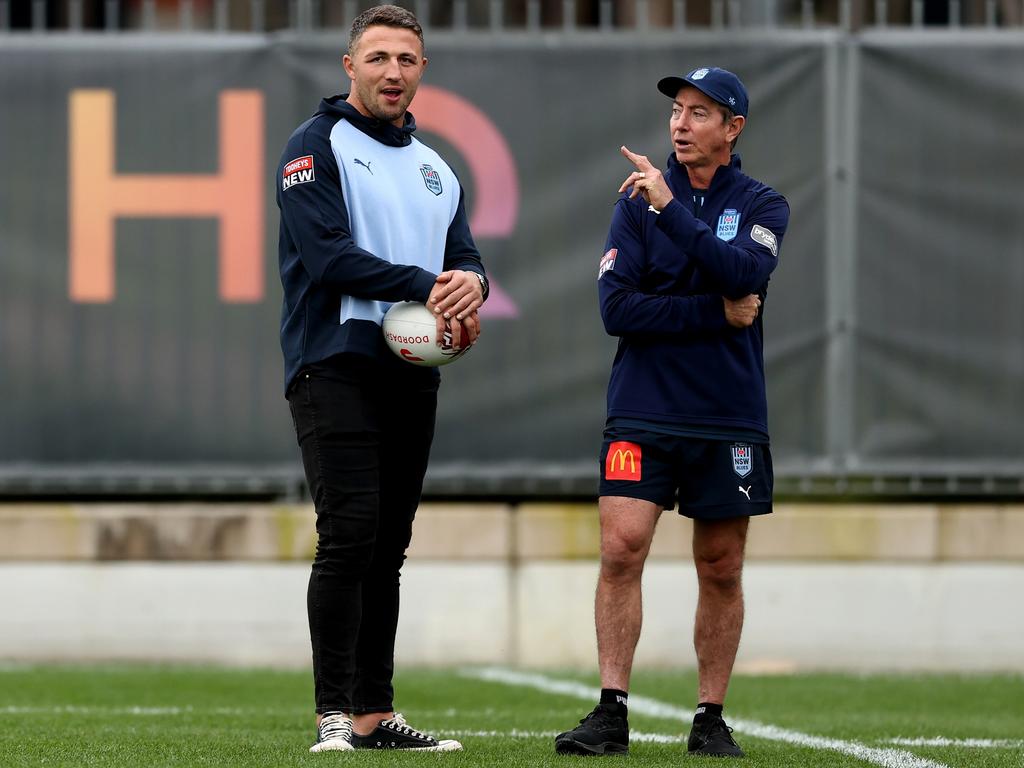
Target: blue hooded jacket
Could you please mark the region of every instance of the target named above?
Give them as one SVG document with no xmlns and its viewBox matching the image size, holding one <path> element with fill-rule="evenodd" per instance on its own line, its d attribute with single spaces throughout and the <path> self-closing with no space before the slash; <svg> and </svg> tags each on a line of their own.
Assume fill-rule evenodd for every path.
<svg viewBox="0 0 1024 768">
<path fill-rule="evenodd" d="M 763 351 L 763 307 L 752 326 L 737 330 L 726 321 L 722 296 L 735 300 L 756 292 L 763 301 L 788 223 L 789 207 L 783 195 L 742 173 L 738 156 L 716 170 L 697 217 L 692 211 L 693 190 L 686 170 L 672 155 L 664 177 L 675 198 L 658 214 L 640 196 L 630 201 L 625 193 L 616 204 L 599 273 L 600 310 L 608 334 L 620 337 L 608 388 L 608 420 L 624 419 L 717 436 L 768 437 Z"/>
<path fill-rule="evenodd" d="M 316 114 L 297 128 L 287 142 L 277 173 L 277 202 L 280 210 L 279 265 L 284 292 L 281 325 L 281 344 L 285 362 L 285 389 L 302 367 L 348 351 L 407 367 L 387 349 L 379 325 L 391 303 L 406 301 L 426 302 L 439 272 L 458 268 L 485 274 L 478 250 L 470 234 L 461 185 L 443 158 L 412 136 L 416 128 L 413 115 L 407 111 L 403 127 L 363 116 L 340 95 L 322 101 Z"/>
</svg>

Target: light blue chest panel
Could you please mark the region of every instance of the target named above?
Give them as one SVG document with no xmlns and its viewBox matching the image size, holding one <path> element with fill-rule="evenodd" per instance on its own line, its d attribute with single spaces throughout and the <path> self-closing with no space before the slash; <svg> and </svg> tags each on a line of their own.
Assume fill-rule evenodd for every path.
<svg viewBox="0 0 1024 768">
<path fill-rule="evenodd" d="M 348 212 L 352 237 L 359 247 L 393 264 L 415 265 L 436 274 L 442 272 L 448 229 L 458 209 L 460 190 L 455 175 L 437 153 L 414 138 L 409 146 L 397 147 L 382 144 L 341 119 L 333 128 L 330 139 L 339 170 L 341 187 Z M 379 324 L 390 303 L 343 296 L 339 320 L 342 324 L 351 319 L 369 320 Z"/>
</svg>

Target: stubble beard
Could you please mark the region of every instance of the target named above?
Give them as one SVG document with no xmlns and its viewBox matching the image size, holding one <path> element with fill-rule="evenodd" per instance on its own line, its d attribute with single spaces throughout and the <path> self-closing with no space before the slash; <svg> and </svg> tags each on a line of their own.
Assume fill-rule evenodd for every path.
<svg viewBox="0 0 1024 768">
<path fill-rule="evenodd" d="M 378 100 L 379 94 L 373 86 L 358 90 L 360 99 L 367 110 L 375 119 L 384 122 L 394 122 L 404 117 L 412 98 L 407 89 L 403 94 L 403 99 L 394 107 L 382 107 Z"/>
</svg>

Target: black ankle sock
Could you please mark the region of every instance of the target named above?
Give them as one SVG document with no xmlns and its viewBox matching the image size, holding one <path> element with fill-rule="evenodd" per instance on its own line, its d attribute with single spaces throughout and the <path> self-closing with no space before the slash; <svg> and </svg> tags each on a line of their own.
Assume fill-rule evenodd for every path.
<svg viewBox="0 0 1024 768">
<path fill-rule="evenodd" d="M 620 713 L 623 717 L 627 716 L 627 705 L 628 693 L 624 691 L 616 689 L 601 689 L 600 704 L 618 707 Z"/>
<path fill-rule="evenodd" d="M 721 718 L 723 713 L 723 705 L 721 704 L 702 702 L 698 706 L 695 712 L 694 721 L 695 723 L 706 718 Z"/>
</svg>

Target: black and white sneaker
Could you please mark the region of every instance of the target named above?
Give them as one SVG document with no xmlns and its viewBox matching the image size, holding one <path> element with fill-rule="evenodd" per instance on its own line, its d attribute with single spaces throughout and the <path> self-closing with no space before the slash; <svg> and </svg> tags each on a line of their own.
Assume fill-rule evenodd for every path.
<svg viewBox="0 0 1024 768">
<path fill-rule="evenodd" d="M 451 739 L 439 740 L 409 726 L 401 713 L 396 713 L 392 718 L 381 721 L 374 731 L 364 736 L 353 734 L 352 743 L 356 749 L 397 749 L 421 751 L 455 751 L 462 750 L 462 743 Z"/>
<path fill-rule="evenodd" d="M 732 737 L 733 729 L 727 726 L 724 720 L 720 717 L 702 717 L 695 720 L 688 738 L 688 754 L 721 757 L 743 757 L 744 753 Z"/>
<path fill-rule="evenodd" d="M 330 712 L 323 715 L 317 730 L 317 741 L 310 748 L 310 752 L 335 751 L 342 751 L 353 750 L 353 724 L 351 719 L 339 712 Z"/>
<path fill-rule="evenodd" d="M 627 719 L 621 715 L 616 707 L 602 704 L 598 704 L 593 711 L 584 718 L 576 728 L 558 735 L 555 739 L 555 751 L 559 754 L 592 755 L 601 755 L 624 754 L 628 752 L 629 732 Z"/>
</svg>

